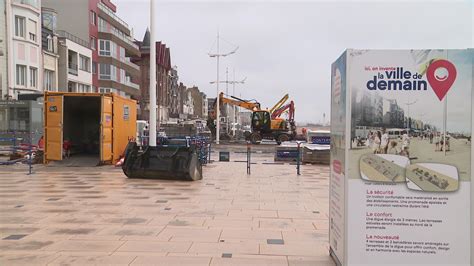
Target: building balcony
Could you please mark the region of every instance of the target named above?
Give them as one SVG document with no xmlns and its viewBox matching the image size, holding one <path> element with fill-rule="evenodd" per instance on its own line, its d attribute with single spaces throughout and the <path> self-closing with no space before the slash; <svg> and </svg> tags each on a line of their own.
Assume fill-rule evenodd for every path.
<svg viewBox="0 0 474 266">
<path fill-rule="evenodd" d="M 137 90 L 139 90 L 139 85 L 132 82 L 126 81 L 127 82 L 123 82 L 122 84 L 133 88 Z"/>
<path fill-rule="evenodd" d="M 122 60 L 119 61 L 121 62 L 138 71 L 140 71 L 140 67 L 137 65 L 131 62 L 130 58 L 125 58 Z"/>
<path fill-rule="evenodd" d="M 97 7 L 99 12 L 98 15 L 108 22 L 128 35 L 130 35 L 131 31 L 128 24 L 125 22 L 119 17 L 109 8 L 104 4 L 101 2 L 99 2 Z"/>
<path fill-rule="evenodd" d="M 140 95 L 140 89 L 139 85 L 131 82 L 125 82 L 127 81 L 121 82 L 117 81 L 115 77 L 108 76 L 99 74 L 99 87 L 103 87 L 116 89 L 117 90 L 122 91 L 132 96 L 136 97 Z"/>
<path fill-rule="evenodd" d="M 120 34 L 117 32 L 102 26 L 99 26 L 98 29 L 99 34 L 98 35 L 99 39 L 110 40 L 116 43 L 125 48 L 125 52 L 127 57 L 136 56 L 140 56 L 140 53 L 138 45 L 136 45 L 132 39 L 128 36 Z"/>
<path fill-rule="evenodd" d="M 57 30 L 56 33 L 57 34 L 59 38 L 64 38 L 90 49 L 89 42 L 81 39 L 78 37 L 65 31 L 61 30 Z"/>
<path fill-rule="evenodd" d="M 121 69 L 123 69 L 130 73 L 131 73 L 132 76 L 139 75 L 140 67 L 137 65 L 133 63 L 127 58 L 118 59 L 118 58 L 111 56 L 109 56 L 99 55 L 99 59 L 98 62 L 101 63 L 106 64 L 113 65 Z"/>
</svg>

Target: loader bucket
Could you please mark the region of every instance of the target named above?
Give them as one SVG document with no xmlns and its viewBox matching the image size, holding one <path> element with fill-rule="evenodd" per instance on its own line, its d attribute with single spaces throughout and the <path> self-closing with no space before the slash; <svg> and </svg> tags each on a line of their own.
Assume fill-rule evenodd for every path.
<svg viewBox="0 0 474 266">
<path fill-rule="evenodd" d="M 167 146 L 147 147 L 142 153 L 135 142 L 130 142 L 127 146 L 125 153 L 125 159 L 122 168 L 125 174 L 129 178 L 159 179 L 170 180 L 181 180 L 194 181 L 202 179 L 202 166 L 198 158 L 198 154 L 196 148 L 193 146 Z"/>
</svg>

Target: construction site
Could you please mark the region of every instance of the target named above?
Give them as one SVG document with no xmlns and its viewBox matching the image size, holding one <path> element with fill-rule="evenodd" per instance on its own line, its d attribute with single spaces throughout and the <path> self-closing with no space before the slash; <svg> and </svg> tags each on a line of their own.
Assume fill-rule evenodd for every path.
<svg viewBox="0 0 474 266">
<path fill-rule="evenodd" d="M 4 132 L 0 173 L 1 212 L 0 237 L 8 241 L 0 241 L 0 263 L 7 265 L 78 264 L 151 265 L 218 265 L 230 263 L 237 265 L 298 265 L 303 264 L 334 265 L 328 254 L 328 203 L 330 132 L 323 127 L 317 129 L 297 128 L 295 102 L 286 94 L 269 109 L 262 109 L 259 102 L 220 93 L 213 101 L 207 120 L 192 119 L 173 123 L 157 124 L 152 113 L 149 121 L 136 119 L 137 101 L 114 94 L 49 92 L 18 105 L 4 104 L 3 112 L 14 121 L 16 113 L 25 112 L 28 124 L 43 125 L 36 128 Z"/>
<path fill-rule="evenodd" d="M 262 109 L 260 103 L 220 93 L 210 110 L 208 121 L 191 120 L 173 124 L 154 125 L 153 121 L 136 120 L 136 102 L 113 94 L 75 93 L 45 93 L 33 101 L 44 116 L 36 116 L 35 124 L 45 125 L 35 130 L 42 135 L 13 133 L 4 137 L 0 188 L 1 200 L 0 235 L 1 263 L 7 265 L 77 264 L 149 265 L 218 265 L 230 263 L 236 265 L 299 265 L 303 264 L 334 265 L 329 256 L 328 238 L 329 130 L 297 129 L 295 118 L 295 104 L 286 93 L 271 109 Z M 238 109 L 245 109 L 247 123 L 235 122 Z M 15 112 L 13 108 L 33 108 L 8 106 L 5 112 Z"/>
</svg>

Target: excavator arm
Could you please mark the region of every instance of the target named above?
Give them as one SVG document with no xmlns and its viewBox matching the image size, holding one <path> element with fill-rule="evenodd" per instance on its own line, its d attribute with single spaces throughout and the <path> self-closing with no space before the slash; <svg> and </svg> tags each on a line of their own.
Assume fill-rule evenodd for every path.
<svg viewBox="0 0 474 266">
<path fill-rule="evenodd" d="M 275 119 L 280 117 L 285 111 L 288 111 L 288 121 L 294 121 L 295 106 L 293 101 L 290 101 L 290 103 L 283 106 L 275 110 L 271 113 L 271 119 Z"/>
<path fill-rule="evenodd" d="M 289 94 L 287 94 L 283 96 L 269 111 L 271 113 L 272 113 L 278 109 L 281 108 L 284 103 L 288 100 L 289 96 Z"/>
<path fill-rule="evenodd" d="M 231 98 L 227 98 L 225 97 L 223 92 L 219 93 L 220 106 L 223 106 L 223 104 L 228 104 L 241 107 L 252 111 L 259 110 L 260 110 L 260 103 L 241 99 L 234 96 L 231 96 Z M 211 113 L 211 118 L 214 119 L 216 118 L 216 111 L 217 105 L 215 101 Z"/>
</svg>

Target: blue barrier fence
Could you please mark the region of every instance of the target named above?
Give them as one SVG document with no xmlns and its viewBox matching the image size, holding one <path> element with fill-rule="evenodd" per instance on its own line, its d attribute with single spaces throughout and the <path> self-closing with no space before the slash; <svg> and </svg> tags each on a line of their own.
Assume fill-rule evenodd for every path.
<svg viewBox="0 0 474 266">
<path fill-rule="evenodd" d="M 42 134 L 38 132 L 14 131 L 0 131 L 0 151 L 4 157 L 0 161 L 0 165 L 5 165 L 24 164 L 28 166 L 28 174 L 33 174 L 33 166 L 35 158 L 38 159 L 37 156 L 42 155 L 42 151 L 35 142 L 37 139 L 41 138 Z"/>
</svg>

